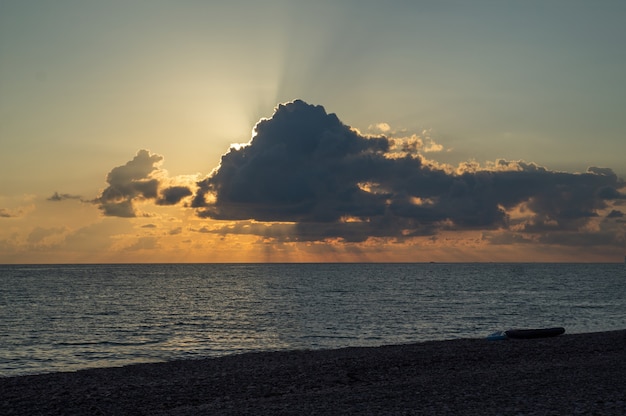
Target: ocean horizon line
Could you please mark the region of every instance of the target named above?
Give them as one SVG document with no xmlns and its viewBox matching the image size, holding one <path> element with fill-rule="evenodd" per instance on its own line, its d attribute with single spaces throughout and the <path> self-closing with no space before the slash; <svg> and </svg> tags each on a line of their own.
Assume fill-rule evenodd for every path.
<svg viewBox="0 0 626 416">
<path fill-rule="evenodd" d="M 575 262 L 567 261 L 417 261 L 413 262 L 407 261 L 330 261 L 326 262 L 306 261 L 302 262 L 294 261 L 272 261 L 260 262 L 256 261 L 248 262 L 157 262 L 70 262 L 48 263 L 43 262 L 27 263 L 0 263 L 0 266 L 43 266 L 102 265 L 114 266 L 117 265 L 292 265 L 322 265 L 326 264 L 330 265 L 347 264 L 404 264 L 411 265 L 422 264 L 426 265 L 431 264 L 452 264 L 456 265 L 469 264 L 549 264 L 590 264 L 620 264 L 624 261 L 579 261 Z"/>
</svg>

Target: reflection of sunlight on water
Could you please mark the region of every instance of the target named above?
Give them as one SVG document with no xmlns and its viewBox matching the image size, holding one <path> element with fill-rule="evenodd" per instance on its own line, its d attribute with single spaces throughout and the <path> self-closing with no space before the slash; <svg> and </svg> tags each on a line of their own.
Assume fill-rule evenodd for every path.
<svg viewBox="0 0 626 416">
<path fill-rule="evenodd" d="M 241 330 L 237 331 L 233 331 L 213 332 L 202 337 L 202 334 L 192 335 L 182 335 L 169 338 L 156 346 L 173 357 L 200 355 L 204 356 L 221 355 L 235 352 L 256 351 L 271 349 L 287 349 L 288 345 L 281 343 L 277 336 L 266 330 L 260 331 Z"/>
<path fill-rule="evenodd" d="M 196 337 L 188 336 L 174 336 L 160 343 L 159 347 L 164 350 L 168 351 L 179 352 L 184 351 L 193 352 L 198 351 L 203 342 L 203 340 Z"/>
</svg>

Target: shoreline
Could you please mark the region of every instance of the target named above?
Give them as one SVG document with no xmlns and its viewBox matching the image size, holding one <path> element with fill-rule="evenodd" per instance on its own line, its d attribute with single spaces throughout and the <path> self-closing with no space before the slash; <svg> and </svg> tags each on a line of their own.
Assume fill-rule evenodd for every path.
<svg viewBox="0 0 626 416">
<path fill-rule="evenodd" d="M 4 415 L 59 414 L 145 415 L 248 414 L 262 415 L 297 414 L 469 414 L 626 414 L 626 329 L 616 331 L 563 335 L 552 338 L 492 341 L 484 339 L 460 339 L 374 347 L 353 347 L 331 350 L 303 350 L 247 353 L 210 358 L 133 365 L 0 378 L 0 413 Z"/>
</svg>

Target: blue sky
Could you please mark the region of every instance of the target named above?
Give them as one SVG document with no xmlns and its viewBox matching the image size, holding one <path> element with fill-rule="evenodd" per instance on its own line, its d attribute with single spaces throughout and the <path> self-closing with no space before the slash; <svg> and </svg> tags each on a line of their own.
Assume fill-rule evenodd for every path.
<svg viewBox="0 0 626 416">
<path fill-rule="evenodd" d="M 103 261 L 119 258 L 119 248 L 148 241 L 141 258 L 151 259 L 150 247 L 171 247 L 143 223 L 122 222 L 108 223 L 97 208 L 74 200 L 52 208 L 47 200 L 55 192 L 92 200 L 107 186 L 106 177 L 112 168 L 126 164 L 142 148 L 163 156 L 161 168 L 172 178 L 201 178 L 210 174 L 233 143 L 247 143 L 259 118 L 271 117 L 277 104 L 299 99 L 320 106 L 363 134 L 384 134 L 393 138 L 417 136 L 440 151 L 427 153 L 429 159 L 452 166 L 469 161 L 485 166 L 500 159 L 533 163 L 553 171 L 585 172 L 589 166 L 610 168 L 622 179 L 626 174 L 626 123 L 623 116 L 626 103 L 625 3 L 617 1 L 472 1 L 343 1 L 339 2 L 271 1 L 262 2 L 134 1 L 5 1 L 0 4 L 0 207 L 6 226 L 0 234 L 6 260 L 41 261 L 72 251 L 68 259 Z M 87 227 L 101 227 L 90 251 L 117 253 L 105 258 L 68 246 Z M 203 227 L 185 222 L 199 220 L 186 212 L 180 234 Z M 161 218 L 179 218 L 179 213 L 166 213 Z M 134 243 L 120 243 L 134 235 Z"/>
</svg>

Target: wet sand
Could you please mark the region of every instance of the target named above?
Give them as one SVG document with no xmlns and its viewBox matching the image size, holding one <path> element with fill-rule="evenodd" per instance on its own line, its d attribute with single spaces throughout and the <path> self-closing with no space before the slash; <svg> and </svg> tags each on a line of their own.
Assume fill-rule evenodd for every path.
<svg viewBox="0 0 626 416">
<path fill-rule="evenodd" d="M 421 414 L 486 415 L 563 415 L 583 414 L 626 415 L 626 330 L 608 332 L 569 335 L 531 340 L 488 341 L 484 339 L 467 339 L 370 348 L 350 348 L 334 350 L 255 353 L 215 358 L 86 370 L 74 372 L 0 378 L 0 415 L 245 415 L 417 415 Z"/>
</svg>

